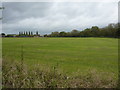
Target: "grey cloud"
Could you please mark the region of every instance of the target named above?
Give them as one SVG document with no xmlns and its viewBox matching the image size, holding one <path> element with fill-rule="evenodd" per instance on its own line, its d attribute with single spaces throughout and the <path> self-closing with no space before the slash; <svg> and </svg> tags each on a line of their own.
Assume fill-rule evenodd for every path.
<svg viewBox="0 0 120 90">
<path fill-rule="evenodd" d="M 32 3 L 28 2 L 6 2 L 4 3 L 3 4 L 4 8 L 5 6 L 5 11 L 4 9 L 3 14 L 4 18 L 3 23 L 12 23 L 12 22 L 21 20 L 26 18 L 37 17 L 35 18 L 39 17 L 42 17 L 47 14 L 47 12 L 49 8 L 52 4 L 53 3 L 46 3 L 40 2 L 42 3 L 30 2 Z"/>
<path fill-rule="evenodd" d="M 5 9 L 3 12 L 3 18 L 4 16 L 3 23 L 3 32 L 10 33 L 16 33 L 19 31 L 23 31 L 25 30 L 30 31 L 34 31 L 38 30 L 41 34 L 49 33 L 53 31 L 71 31 L 72 29 L 76 29 L 81 30 L 92 26 L 93 25 L 97 25 L 101 27 L 102 27 L 110 23 L 117 23 L 118 17 L 117 19 L 118 11 L 117 2 L 106 2 L 108 3 L 100 2 L 76 2 L 78 3 L 72 2 L 33 2 L 25 2 L 13 2 L 2 3 L 5 7 Z"/>
</svg>

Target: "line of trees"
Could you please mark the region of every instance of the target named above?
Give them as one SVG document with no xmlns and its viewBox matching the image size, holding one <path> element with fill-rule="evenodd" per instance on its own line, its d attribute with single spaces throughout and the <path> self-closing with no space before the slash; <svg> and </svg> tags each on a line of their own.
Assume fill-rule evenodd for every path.
<svg viewBox="0 0 120 90">
<path fill-rule="evenodd" d="M 113 24 L 110 24 L 107 26 L 103 28 L 99 28 L 98 26 L 92 26 L 91 28 L 87 28 L 82 31 L 74 30 L 73 30 L 70 32 L 64 32 L 66 31 L 58 32 L 52 32 L 51 34 L 47 35 L 47 34 L 43 36 L 46 37 L 115 37 L 116 38 L 120 36 L 120 24 L 119 23 L 115 24 L 111 23 Z"/>
<path fill-rule="evenodd" d="M 35 34 L 31 31 L 25 31 L 23 32 L 19 32 L 19 34 L 8 34 L 2 33 L 1 32 L 0 37 L 40 37 L 40 35 L 37 30 Z"/>
<path fill-rule="evenodd" d="M 39 31 L 36 31 L 36 35 L 35 33 L 34 35 L 32 31 L 25 31 L 23 32 L 19 32 L 19 35 L 17 36 L 26 37 L 31 37 L 35 36 L 39 36 L 41 35 L 37 32 Z"/>
<path fill-rule="evenodd" d="M 74 30 L 73 30 L 70 32 L 64 32 L 66 31 L 59 32 L 55 31 L 57 32 L 52 32 L 52 33 L 47 35 L 46 33 L 44 36 L 45 37 L 110 37 L 119 38 L 120 34 L 120 23 L 115 24 L 113 23 L 111 24 L 110 24 L 107 26 L 103 28 L 99 28 L 98 26 L 92 26 L 91 28 L 87 28 L 82 31 Z M 32 34 L 34 33 L 30 31 L 26 31 L 22 32 L 19 32 L 19 34 L 11 34 L 5 35 L 5 33 L 2 33 L 0 36 L 5 37 L 40 37 L 40 33 L 39 35 L 38 31 L 36 31 L 36 34 Z"/>
</svg>

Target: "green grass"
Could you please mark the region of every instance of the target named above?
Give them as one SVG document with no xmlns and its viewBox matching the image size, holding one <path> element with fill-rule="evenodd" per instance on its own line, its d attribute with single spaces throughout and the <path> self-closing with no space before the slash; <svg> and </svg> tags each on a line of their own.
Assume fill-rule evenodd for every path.
<svg viewBox="0 0 120 90">
<path fill-rule="evenodd" d="M 28 65 L 31 68 L 37 65 L 38 64 L 45 66 L 45 67 L 50 66 L 50 67 L 54 66 L 58 64 L 58 69 L 62 72 L 72 75 L 76 72 L 80 72 L 78 71 L 85 73 L 89 72 L 89 70 L 93 70 L 94 69 L 100 72 L 105 72 L 114 73 L 117 77 L 118 73 L 118 39 L 112 38 L 3 38 L 2 41 L 2 50 L 3 58 L 9 60 L 15 60 L 20 61 L 21 59 L 21 47 L 23 44 L 24 58 L 24 63 Z"/>
</svg>

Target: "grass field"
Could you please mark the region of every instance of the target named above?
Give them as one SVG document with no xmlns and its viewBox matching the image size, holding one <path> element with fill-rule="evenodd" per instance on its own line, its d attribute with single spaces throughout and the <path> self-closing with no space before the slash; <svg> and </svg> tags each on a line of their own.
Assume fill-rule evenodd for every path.
<svg viewBox="0 0 120 90">
<path fill-rule="evenodd" d="M 30 66 L 28 67 L 33 67 L 37 64 L 43 65 L 46 66 L 53 66 L 58 65 L 59 70 L 66 73 L 71 74 L 79 71 L 82 72 L 86 73 L 88 71 L 92 69 L 96 69 L 97 71 L 115 73 L 117 76 L 118 70 L 118 39 L 110 38 L 3 38 L 2 41 L 2 47 L 3 58 L 7 59 L 8 60 L 21 60 L 21 46 L 23 46 L 23 55 L 24 61 L 22 61 Z"/>
<path fill-rule="evenodd" d="M 12 88 L 10 87 L 19 88 L 29 88 L 27 87 L 36 88 L 42 88 L 40 87 L 47 88 L 56 87 L 60 88 L 62 87 L 67 88 L 71 87 L 72 88 L 87 88 L 94 87 L 94 88 L 98 87 L 105 88 L 105 87 L 110 88 L 117 87 L 118 73 L 118 39 L 112 38 L 4 38 L 3 37 L 2 42 L 3 70 L 3 87 L 5 87 Z M 23 57 L 23 65 L 21 61 Z"/>
</svg>

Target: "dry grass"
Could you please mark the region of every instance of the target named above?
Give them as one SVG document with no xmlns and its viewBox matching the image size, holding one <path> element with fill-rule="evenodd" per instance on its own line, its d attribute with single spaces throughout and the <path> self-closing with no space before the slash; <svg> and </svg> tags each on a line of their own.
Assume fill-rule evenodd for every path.
<svg viewBox="0 0 120 90">
<path fill-rule="evenodd" d="M 59 70 L 57 70 L 57 68 L 50 69 L 42 70 L 40 66 L 38 66 L 34 67 L 31 71 L 26 65 L 23 64 L 22 66 L 20 62 L 13 61 L 3 60 L 3 83 L 2 81 L 3 88 L 116 88 L 117 86 L 117 82 L 114 78 L 114 74 L 111 74 L 103 72 L 100 73 L 95 70 L 88 72 L 88 74 L 84 75 L 83 74 L 74 76 L 73 77 L 65 75 L 59 72 Z M 103 75 L 105 76 L 107 77 L 103 77 Z"/>
</svg>

